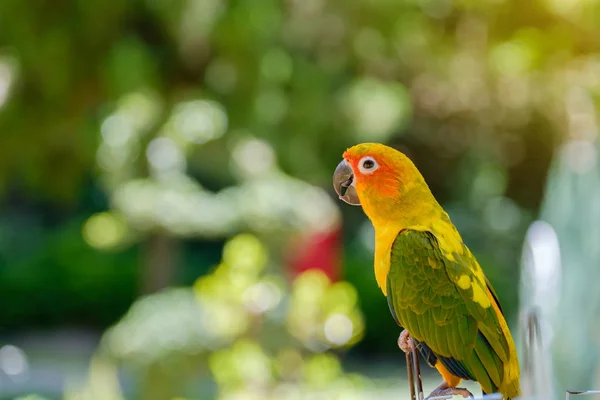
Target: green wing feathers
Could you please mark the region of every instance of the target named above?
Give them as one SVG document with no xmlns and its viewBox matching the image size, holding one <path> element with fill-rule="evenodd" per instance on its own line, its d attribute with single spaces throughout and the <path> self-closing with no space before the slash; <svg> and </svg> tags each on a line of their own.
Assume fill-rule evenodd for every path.
<svg viewBox="0 0 600 400">
<path fill-rule="evenodd" d="M 505 324 L 496 295 L 473 256 L 465 246 L 461 254 L 443 254 L 434 235 L 427 231 L 405 230 L 400 232 L 393 245 L 387 282 L 388 304 L 398 324 L 404 327 L 419 344 L 421 350 L 429 351 L 453 374 L 461 378 L 478 381 L 486 394 L 506 389 L 508 378 L 519 374 L 504 369 L 518 367 L 512 341 Z M 504 393 L 508 398 L 518 395 L 518 382 L 511 382 L 510 393 Z"/>
</svg>

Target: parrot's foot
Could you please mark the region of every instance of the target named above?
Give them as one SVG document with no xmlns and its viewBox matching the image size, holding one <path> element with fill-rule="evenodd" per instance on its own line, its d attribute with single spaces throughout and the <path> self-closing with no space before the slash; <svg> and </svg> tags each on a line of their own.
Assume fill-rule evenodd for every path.
<svg viewBox="0 0 600 400">
<path fill-rule="evenodd" d="M 455 388 L 448 387 L 448 383 L 444 382 L 436 388 L 430 395 L 425 398 L 425 400 L 430 400 L 439 397 L 451 396 L 458 395 L 464 398 L 474 398 L 473 394 L 466 389 L 462 388 L 454 387 Z"/>
<path fill-rule="evenodd" d="M 409 332 L 407 330 L 403 330 L 400 335 L 398 339 L 398 345 L 401 350 L 406 353 L 412 352 L 413 348 L 413 341 L 411 340 Z"/>
</svg>

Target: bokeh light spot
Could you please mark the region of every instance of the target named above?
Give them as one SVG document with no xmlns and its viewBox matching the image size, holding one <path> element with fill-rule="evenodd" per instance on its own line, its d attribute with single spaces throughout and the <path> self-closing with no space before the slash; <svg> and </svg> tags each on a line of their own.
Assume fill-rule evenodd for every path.
<svg viewBox="0 0 600 400">
<path fill-rule="evenodd" d="M 244 297 L 246 305 L 250 312 L 256 314 L 260 314 L 275 308 L 280 302 L 282 295 L 280 288 L 274 282 L 260 282 L 253 285 L 244 292 Z"/>
<path fill-rule="evenodd" d="M 104 142 L 109 145 L 116 147 L 124 144 L 133 137 L 133 128 L 129 118 L 119 114 L 114 114 L 105 119 L 101 126 L 101 132 Z"/>
<path fill-rule="evenodd" d="M 212 101 L 198 100 L 178 104 L 174 109 L 173 124 L 174 128 L 186 139 L 194 143 L 201 144 L 219 138 L 226 132 L 228 125 L 228 120 L 224 108 L 218 103 Z"/>
<path fill-rule="evenodd" d="M 353 333 L 353 325 L 351 320 L 346 315 L 342 314 L 333 314 L 325 321 L 324 328 L 325 336 L 327 340 L 334 344 L 339 345 L 343 345 L 347 343 L 352 337 Z"/>
<path fill-rule="evenodd" d="M 0 108 L 5 104 L 9 97 L 15 78 L 15 69 L 16 62 L 12 59 L 4 57 L 0 61 Z"/>
<path fill-rule="evenodd" d="M 291 57 L 287 53 L 280 49 L 275 49 L 268 52 L 263 58 L 260 65 L 261 73 L 267 80 L 278 83 L 284 83 L 290 79 L 292 72 L 293 65 Z"/>
<path fill-rule="evenodd" d="M 223 252 L 223 261 L 232 268 L 233 273 L 248 273 L 257 274 L 265 267 L 268 255 L 267 250 L 260 240 L 253 235 L 249 234 L 240 234 L 229 241 L 225 246 Z"/>
<path fill-rule="evenodd" d="M 19 348 L 15 346 L 11 345 L 4 345 L 0 350 L 0 368 L 6 375 L 13 376 L 19 375 L 27 372 L 28 368 L 28 363 L 27 358 L 24 352 Z"/>
<path fill-rule="evenodd" d="M 275 167 L 275 154 L 270 144 L 262 140 L 254 139 L 246 139 L 238 142 L 235 146 L 232 154 L 236 169 L 245 177 L 251 177 L 256 176 L 271 170 Z"/>
<path fill-rule="evenodd" d="M 136 131 L 140 132 L 145 131 L 152 126 L 160 115 L 160 113 L 162 106 L 159 96 L 151 90 L 140 92 L 133 92 L 124 96 L 119 100 L 117 113 L 126 117 Z"/>
<path fill-rule="evenodd" d="M 92 215 L 84 224 L 82 233 L 85 241 L 91 246 L 97 249 L 109 249 L 117 246 L 123 242 L 127 232 L 127 227 L 124 221 L 111 212 L 103 212 Z"/>
<path fill-rule="evenodd" d="M 364 78 L 355 81 L 341 96 L 341 106 L 346 116 L 351 122 L 350 126 L 354 127 L 356 140 L 369 140 L 379 142 L 384 142 L 397 130 L 406 124 L 411 112 L 411 105 L 408 93 L 404 87 L 398 83 L 384 82 L 371 78 Z"/>
<path fill-rule="evenodd" d="M 164 137 L 160 137 L 152 140 L 147 147 L 146 154 L 148 161 L 152 167 L 158 171 L 166 171 L 175 170 L 180 171 L 185 169 L 186 162 L 181 150 L 173 140 Z"/>
<path fill-rule="evenodd" d="M 490 58 L 491 65 L 502 75 L 520 75 L 527 71 L 532 65 L 534 56 L 532 50 L 528 44 L 521 40 L 515 40 L 500 44 L 491 51 Z"/>
</svg>

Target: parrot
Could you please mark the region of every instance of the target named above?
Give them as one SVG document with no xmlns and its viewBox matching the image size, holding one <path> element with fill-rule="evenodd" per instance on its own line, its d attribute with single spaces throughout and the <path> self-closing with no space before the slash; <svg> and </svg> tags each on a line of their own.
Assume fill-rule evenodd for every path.
<svg viewBox="0 0 600 400">
<path fill-rule="evenodd" d="M 411 160 L 403 153 L 386 145 L 374 143 L 362 143 L 347 149 L 333 174 L 334 189 L 341 200 L 351 205 L 360 206 L 373 225 L 375 234 L 374 269 L 377 284 L 387 299 L 389 309 L 397 325 L 404 328 L 398 339 L 398 346 L 407 353 L 415 346 L 427 363 L 441 374 L 443 381 L 427 398 L 457 395 L 468 397 L 474 396 L 466 389 L 458 387 L 462 380 L 478 381 L 484 394 L 500 393 L 505 400 L 513 399 L 520 395 L 519 366 L 517 351 L 496 293 L 476 259 L 467 247 L 447 214 L 436 200 L 420 172 Z"/>
</svg>

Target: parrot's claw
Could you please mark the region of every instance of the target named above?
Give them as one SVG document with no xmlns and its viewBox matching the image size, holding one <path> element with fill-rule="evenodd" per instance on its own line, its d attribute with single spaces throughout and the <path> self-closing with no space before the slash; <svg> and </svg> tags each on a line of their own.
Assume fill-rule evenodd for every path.
<svg viewBox="0 0 600 400">
<path fill-rule="evenodd" d="M 401 350 L 406 353 L 412 352 L 413 348 L 413 341 L 411 340 L 409 332 L 407 330 L 403 330 L 400 335 L 398 339 L 398 345 Z"/>
<path fill-rule="evenodd" d="M 430 395 L 425 398 L 425 400 L 432 400 L 439 397 L 442 398 L 446 398 L 450 396 L 458 395 L 464 398 L 474 398 L 473 394 L 465 388 L 460 388 L 456 387 L 452 388 L 448 386 L 446 382 L 444 382 L 434 390 Z"/>
</svg>

